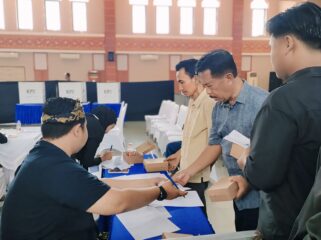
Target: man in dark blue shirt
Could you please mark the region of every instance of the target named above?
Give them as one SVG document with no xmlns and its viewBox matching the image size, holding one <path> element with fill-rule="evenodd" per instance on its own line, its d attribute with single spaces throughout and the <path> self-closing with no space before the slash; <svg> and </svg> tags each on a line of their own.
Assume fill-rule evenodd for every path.
<svg viewBox="0 0 321 240">
<path fill-rule="evenodd" d="M 316 162 L 321 141 L 321 8 L 314 3 L 306 2 L 277 15 L 268 22 L 267 29 L 270 34 L 271 54 L 272 63 L 278 77 L 284 80 L 286 84 L 271 93 L 260 110 L 254 123 L 251 139 L 251 151 L 247 159 L 240 159 L 239 163 L 242 168 L 245 164 L 244 173 L 249 183 L 255 188 L 260 190 L 261 201 L 258 227 L 265 239 L 287 239 L 295 219 L 299 213 L 311 189 L 316 174 Z"/>
<path fill-rule="evenodd" d="M 3 240 L 30 239 L 45 239 L 92 240 L 96 239 L 96 228 L 92 213 L 107 215 L 115 214 L 144 206 L 156 199 L 171 199 L 186 194 L 176 189 L 169 181 L 158 187 L 154 182 L 148 182 L 144 188 L 120 190 L 118 185 L 107 186 L 108 180 L 100 180 L 89 173 L 70 156 L 79 151 L 87 141 L 87 131 L 85 117 L 82 107 L 78 101 L 66 98 L 48 99 L 44 107 L 41 127 L 43 138 L 30 152 L 24 161 L 10 187 L 3 207 L 1 236 Z"/>
</svg>

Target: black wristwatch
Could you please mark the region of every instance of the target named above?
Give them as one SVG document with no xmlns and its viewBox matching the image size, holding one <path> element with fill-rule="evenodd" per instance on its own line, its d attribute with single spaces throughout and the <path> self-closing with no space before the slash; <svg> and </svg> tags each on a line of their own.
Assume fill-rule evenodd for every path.
<svg viewBox="0 0 321 240">
<path fill-rule="evenodd" d="M 157 199 L 159 201 L 161 201 L 167 198 L 167 194 L 168 195 L 165 189 L 161 186 L 160 187 L 159 185 L 160 193 Z"/>
</svg>

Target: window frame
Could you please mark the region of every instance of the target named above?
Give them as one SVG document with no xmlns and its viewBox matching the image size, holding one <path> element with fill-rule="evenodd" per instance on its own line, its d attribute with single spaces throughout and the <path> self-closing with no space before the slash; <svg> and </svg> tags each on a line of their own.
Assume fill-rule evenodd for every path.
<svg viewBox="0 0 321 240">
<path fill-rule="evenodd" d="M 61 6 L 60 2 L 62 1 L 58 0 L 44 0 L 45 2 L 45 18 L 46 30 L 49 31 L 61 31 L 62 26 L 61 25 Z M 58 9 L 59 17 L 58 15 L 59 24 L 59 28 L 57 29 L 49 29 L 48 26 L 47 10 L 47 3 L 50 2 L 57 2 L 58 4 Z"/>
<path fill-rule="evenodd" d="M 87 6 L 88 2 L 87 1 L 75 0 L 74 0 L 70 3 L 72 3 L 72 7 L 71 5 L 72 11 L 72 21 L 73 31 L 76 32 L 87 32 L 88 30 L 88 4 Z M 86 14 L 85 19 L 86 19 L 85 22 L 85 29 L 78 29 L 74 28 L 78 25 L 75 25 L 75 11 L 74 7 L 75 9 L 75 4 L 82 4 L 84 6 L 85 12 L 85 16 Z"/>
<path fill-rule="evenodd" d="M 19 30 L 28 30 L 32 31 L 34 28 L 33 10 L 33 4 L 32 0 L 16 0 L 17 16 L 17 26 Z M 24 27 L 23 23 L 21 27 L 21 23 L 29 22 L 25 20 L 27 19 L 20 19 L 21 15 L 20 9 L 19 5 L 20 1 L 28 1 L 30 4 L 30 8 L 31 12 L 30 15 L 31 19 L 29 19 L 31 23 L 31 26 Z M 26 10 L 25 8 L 24 6 L 24 10 Z"/>
<path fill-rule="evenodd" d="M 268 3 L 264 0 L 252 0 L 251 5 L 252 14 L 251 31 L 251 36 L 254 37 L 262 37 L 266 36 L 265 25 L 265 24 L 267 20 L 267 15 Z M 257 17 L 260 12 L 261 14 L 260 19 L 256 18 L 256 15 Z M 256 29 L 260 27 L 260 29 L 258 30 Z"/>
</svg>

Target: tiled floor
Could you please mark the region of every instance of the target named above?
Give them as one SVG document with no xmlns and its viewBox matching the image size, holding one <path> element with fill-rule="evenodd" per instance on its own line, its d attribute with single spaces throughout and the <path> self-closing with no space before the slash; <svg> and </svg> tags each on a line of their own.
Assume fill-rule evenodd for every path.
<svg viewBox="0 0 321 240">
<path fill-rule="evenodd" d="M 207 198 L 207 208 L 208 216 L 209 220 L 216 232 L 216 233 L 220 233 L 235 232 L 234 221 L 234 212 L 232 202 L 221 202 L 215 203 L 211 202 Z M 147 139 L 149 139 L 145 132 L 145 122 L 126 122 L 124 128 L 124 132 L 125 138 L 127 143 L 131 142 L 135 148 L 136 147 Z M 218 177 L 226 176 L 227 172 L 221 161 L 219 161 L 215 164 L 216 168 L 216 172 Z"/>
</svg>

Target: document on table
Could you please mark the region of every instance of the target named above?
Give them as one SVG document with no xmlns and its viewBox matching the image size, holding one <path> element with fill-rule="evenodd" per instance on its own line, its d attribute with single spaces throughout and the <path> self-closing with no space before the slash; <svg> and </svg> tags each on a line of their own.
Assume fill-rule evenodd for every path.
<svg viewBox="0 0 321 240">
<path fill-rule="evenodd" d="M 149 204 L 151 206 L 157 207 L 158 206 L 163 206 L 182 207 L 198 207 L 203 206 L 203 204 L 196 191 L 188 191 L 188 193 L 185 197 L 179 197 L 175 199 L 171 200 L 167 200 L 159 201 L 156 200 Z"/>
<path fill-rule="evenodd" d="M 130 168 L 133 165 L 128 164 L 127 162 L 123 160 L 121 156 L 112 156 L 114 157 L 110 160 L 103 161 L 101 164 L 102 168 L 107 169 L 112 169 L 119 168 L 121 170 Z"/>
<path fill-rule="evenodd" d="M 161 235 L 165 232 L 174 232 L 180 230 L 179 228 L 168 219 L 168 215 L 164 215 L 164 210 L 161 211 L 153 207 L 148 206 L 124 213 L 118 214 L 116 215 L 134 239 L 144 239 L 153 237 Z"/>
<path fill-rule="evenodd" d="M 248 148 L 250 145 L 250 139 L 243 135 L 239 132 L 235 130 L 234 130 L 226 136 L 223 138 L 226 140 L 239 145 L 245 148 Z"/>
</svg>

